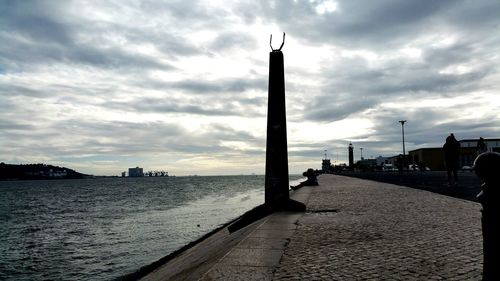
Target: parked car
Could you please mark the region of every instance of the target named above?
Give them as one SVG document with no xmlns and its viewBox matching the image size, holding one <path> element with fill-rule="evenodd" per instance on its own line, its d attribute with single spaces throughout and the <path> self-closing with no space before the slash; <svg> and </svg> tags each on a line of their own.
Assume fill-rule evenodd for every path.
<svg viewBox="0 0 500 281">
<path fill-rule="evenodd" d="M 397 167 L 396 169 L 392 164 L 383 164 L 382 169 L 382 171 L 397 171 Z"/>
<path fill-rule="evenodd" d="M 418 171 L 422 171 L 422 167 L 418 167 L 420 166 L 416 164 L 412 164 L 408 166 L 408 169 L 411 170 Z M 424 171 L 430 171 L 430 168 L 426 166 L 425 168 L 424 166 Z"/>
<path fill-rule="evenodd" d="M 473 169 L 471 166 L 465 165 L 466 166 L 462 166 L 461 170 L 464 171 L 471 171 L 472 173 Z"/>
<path fill-rule="evenodd" d="M 410 164 L 408 167 L 409 170 L 413 170 L 415 171 L 419 170 L 419 166 L 416 164 Z"/>
</svg>

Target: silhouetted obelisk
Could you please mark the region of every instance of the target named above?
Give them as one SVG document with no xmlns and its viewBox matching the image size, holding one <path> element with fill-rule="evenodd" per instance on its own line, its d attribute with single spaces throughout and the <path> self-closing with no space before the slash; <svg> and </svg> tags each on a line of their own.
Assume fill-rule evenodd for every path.
<svg viewBox="0 0 500 281">
<path fill-rule="evenodd" d="M 290 199 L 289 194 L 289 173 L 288 168 L 287 145 L 286 115 L 285 96 L 284 59 L 281 50 L 284 43 L 285 34 L 283 34 L 283 42 L 280 48 L 276 50 L 271 47 L 269 68 L 268 101 L 267 131 L 266 154 L 265 197 L 265 204 L 275 210 L 287 209 L 290 210 L 301 210 L 306 208 L 302 203 Z"/>
<path fill-rule="evenodd" d="M 269 73 L 268 98 L 267 133 L 266 154 L 265 196 L 265 203 L 250 210 L 228 227 L 229 232 L 232 233 L 242 228 L 275 211 L 285 210 L 294 211 L 305 211 L 305 206 L 303 203 L 290 199 L 289 192 L 289 182 L 287 148 L 286 117 L 285 100 L 285 91 L 284 68 L 282 48 L 284 43 L 285 34 L 283 34 L 283 42 L 279 49 L 275 50 L 271 47 Z"/>
</svg>

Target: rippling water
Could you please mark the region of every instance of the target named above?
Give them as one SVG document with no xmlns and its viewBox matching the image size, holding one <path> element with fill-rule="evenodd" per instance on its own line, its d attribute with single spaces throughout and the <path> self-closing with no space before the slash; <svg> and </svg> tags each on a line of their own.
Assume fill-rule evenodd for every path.
<svg viewBox="0 0 500 281">
<path fill-rule="evenodd" d="M 132 272 L 161 258 L 234 218 L 264 201 L 264 176 L 226 176 L 219 177 L 111 178 L 78 180 L 24 181 L 0 182 L 0 280 L 109 280 Z"/>
</svg>

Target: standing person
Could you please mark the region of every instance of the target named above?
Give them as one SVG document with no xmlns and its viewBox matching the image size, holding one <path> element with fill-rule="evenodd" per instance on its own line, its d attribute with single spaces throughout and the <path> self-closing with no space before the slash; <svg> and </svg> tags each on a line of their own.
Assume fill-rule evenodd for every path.
<svg viewBox="0 0 500 281">
<path fill-rule="evenodd" d="M 446 138 L 446 142 L 443 146 L 443 148 L 445 158 L 445 162 L 447 170 L 448 186 L 457 186 L 458 182 L 457 172 L 459 164 L 459 152 L 460 144 L 455 138 L 454 134 L 452 133 Z M 452 180 L 452 172 L 453 174 L 453 183 Z"/>
<path fill-rule="evenodd" d="M 481 137 L 480 136 L 478 143 L 477 142 L 477 147 L 478 155 L 484 153 L 488 151 L 488 149 L 486 143 L 485 143 L 483 138 Z"/>
</svg>

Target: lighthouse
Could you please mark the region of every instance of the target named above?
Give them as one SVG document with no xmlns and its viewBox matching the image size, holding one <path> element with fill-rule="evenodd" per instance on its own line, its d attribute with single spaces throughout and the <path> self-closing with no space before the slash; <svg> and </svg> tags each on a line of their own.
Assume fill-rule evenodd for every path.
<svg viewBox="0 0 500 281">
<path fill-rule="evenodd" d="M 349 165 L 349 169 L 351 170 L 353 169 L 354 161 L 354 157 L 353 152 L 354 148 L 351 142 L 348 147 L 348 157 L 349 157 L 348 161 Z"/>
</svg>

